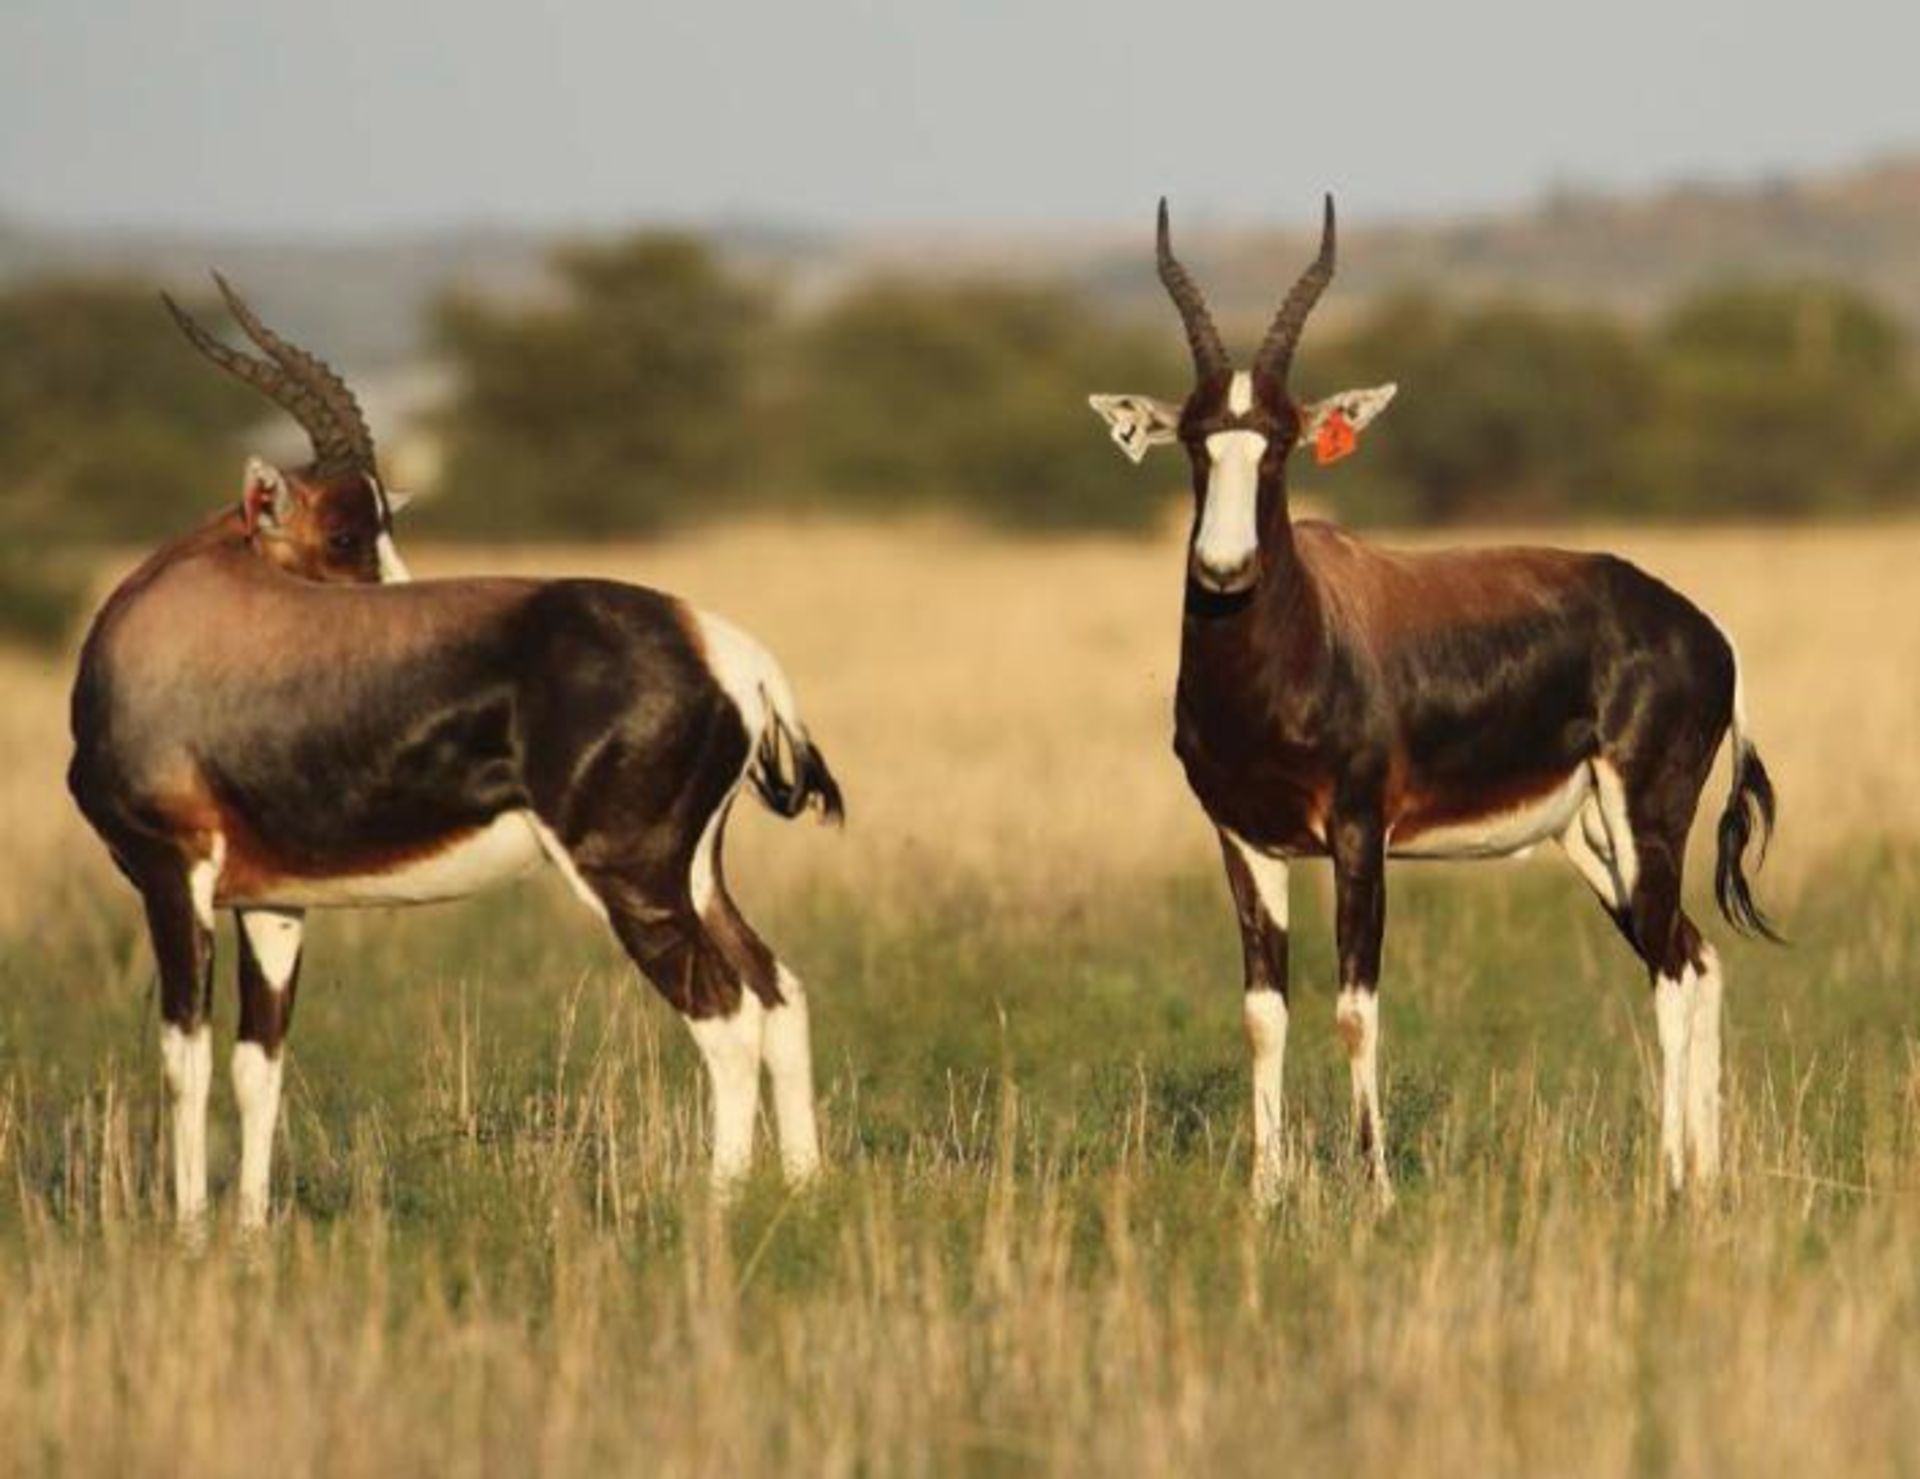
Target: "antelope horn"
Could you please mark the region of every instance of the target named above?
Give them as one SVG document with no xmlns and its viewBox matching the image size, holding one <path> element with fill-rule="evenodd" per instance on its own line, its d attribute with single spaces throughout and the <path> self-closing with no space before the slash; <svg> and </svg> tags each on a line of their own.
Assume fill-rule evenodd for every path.
<svg viewBox="0 0 1920 1479">
<path fill-rule="evenodd" d="M 213 277 L 234 317 L 249 337 L 307 394 L 300 399 L 315 405 L 319 415 L 304 414 L 289 403 L 287 407 L 308 431 L 316 452 L 316 467 L 324 471 L 375 471 L 373 440 L 354 395 L 337 374 L 321 359 L 291 343 L 267 327 L 220 273 L 214 272 Z"/>
<path fill-rule="evenodd" d="M 1307 318 L 1334 275 L 1336 248 L 1335 211 L 1331 193 L 1325 195 L 1322 237 L 1317 257 L 1302 273 L 1283 302 L 1257 352 L 1253 364 L 1254 372 L 1269 375 L 1282 386 L 1286 384 L 1292 358 Z"/>
<path fill-rule="evenodd" d="M 286 375 L 278 366 L 231 348 L 216 338 L 186 312 L 170 295 L 163 291 L 160 295 L 164 304 L 185 335 L 207 358 L 239 380 L 259 390 L 284 408 L 292 410 L 291 400 L 295 392 Z"/>
<path fill-rule="evenodd" d="M 1173 254 L 1170 241 L 1169 213 L 1166 200 L 1163 196 L 1159 204 L 1157 228 L 1157 257 L 1158 275 L 1182 317 L 1197 376 L 1204 381 L 1230 371 L 1230 361 L 1212 317 L 1197 286 Z"/>
</svg>

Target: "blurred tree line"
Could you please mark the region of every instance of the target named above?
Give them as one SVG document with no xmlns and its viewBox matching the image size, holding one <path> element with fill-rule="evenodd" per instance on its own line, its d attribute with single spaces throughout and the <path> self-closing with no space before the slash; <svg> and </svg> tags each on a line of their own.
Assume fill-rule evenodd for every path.
<svg viewBox="0 0 1920 1479">
<path fill-rule="evenodd" d="M 1150 518 L 1163 490 L 1118 476 L 1085 406 L 1086 390 L 1116 375 L 1162 383 L 1178 371 L 1163 335 L 1108 324 L 1068 292 L 1020 286 L 880 280 L 862 285 L 815 315 L 782 315 L 766 290 L 727 269 L 698 238 L 660 235 L 560 254 L 555 263 L 563 294 L 558 304 L 530 311 L 454 299 L 437 314 L 436 340 L 463 388 L 444 420 L 447 497 L 429 515 L 445 530 L 513 536 L 646 530 L 747 508 L 894 510 L 944 504 L 1007 527 L 1137 526 Z"/>
<path fill-rule="evenodd" d="M 1122 464 L 1084 401 L 1094 389 L 1181 395 L 1188 374 L 1175 319 L 1116 323 L 1064 287 L 892 278 L 863 282 L 821 304 L 796 309 L 694 236 L 650 234 L 558 254 L 555 293 L 536 306 L 449 300 L 435 313 L 434 344 L 459 388 L 437 425 L 444 495 L 422 503 L 421 524 L 452 535 L 561 538 L 649 531 L 734 511 L 951 508 L 1007 529 L 1143 527 L 1185 483 L 1184 461 L 1163 452 L 1138 473 Z M 1354 459 L 1322 472 L 1301 456 L 1293 480 L 1355 523 L 1820 515 L 1892 507 L 1920 492 L 1920 411 L 1911 350 L 1896 320 L 1845 288 L 1807 283 L 1726 287 L 1692 297 L 1646 325 L 1511 302 L 1465 305 L 1426 295 L 1381 300 L 1334 331 L 1319 324 L 1300 358 L 1300 396 L 1393 378 L 1403 393 Z M 211 370 L 185 346 L 147 288 L 51 283 L 0 292 L 0 515 L 14 555 L 58 541 L 142 541 L 185 525 L 229 496 L 245 432 L 273 414 L 257 397 Z"/>
<path fill-rule="evenodd" d="M 1184 463 L 1164 455 L 1130 476 L 1084 405 L 1091 389 L 1181 394 L 1189 381 L 1175 324 L 1116 324 L 1061 287 L 889 279 L 862 284 L 813 313 L 787 313 L 693 238 L 646 237 L 561 258 L 564 301 L 537 313 L 456 301 L 441 311 L 438 340 L 466 387 L 443 423 L 450 457 L 441 528 L 518 535 L 645 530 L 743 508 L 892 510 L 940 505 L 1010 529 L 1143 527 L 1185 481 Z M 1393 378 L 1404 390 L 1359 457 L 1323 474 L 1302 459 L 1294 477 L 1356 523 L 1815 516 L 1892 507 L 1920 492 L 1920 396 L 1900 324 L 1861 295 L 1825 283 L 1727 286 L 1687 298 L 1649 326 L 1512 302 L 1460 306 L 1426 294 L 1387 299 L 1301 355 L 1302 397 Z"/>
</svg>

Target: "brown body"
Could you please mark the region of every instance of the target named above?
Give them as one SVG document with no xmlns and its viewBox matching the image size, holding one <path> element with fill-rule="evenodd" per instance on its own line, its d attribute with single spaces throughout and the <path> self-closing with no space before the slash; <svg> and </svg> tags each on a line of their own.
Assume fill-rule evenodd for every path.
<svg viewBox="0 0 1920 1479">
<path fill-rule="evenodd" d="M 241 503 L 149 557 L 106 601 L 84 645 L 72 698 L 71 794 L 142 898 L 160 972 L 163 1064 L 173 1107 L 176 1208 L 192 1226 L 204 1209 L 215 909 L 233 908 L 239 932 L 241 1012 L 232 1073 L 242 1116 L 241 1223 L 263 1224 L 285 1041 L 298 983 L 304 910 L 314 907 L 418 903 L 463 896 L 550 862 L 610 925 L 639 968 L 691 1025 L 714 1087 L 714 1181 L 730 1187 L 748 1168 L 762 1063 L 772 1075 L 784 1167 L 798 1181 L 818 1167 L 805 996 L 731 901 L 720 862 L 725 820 L 742 782 L 783 815 L 840 813 L 839 790 L 799 720 L 785 677 L 765 650 L 729 625 L 658 592 L 606 582 L 475 579 L 411 584 L 391 542 L 392 497 L 374 472 L 371 442 L 346 387 L 321 364 L 266 330 L 229 289 L 228 302 L 266 359 L 228 350 L 175 309 L 193 341 L 226 369 L 266 390 L 309 426 L 317 461 L 293 474 L 251 462 Z"/>
<path fill-rule="evenodd" d="M 1558 842 L 1598 896 L 1653 978 L 1664 1055 L 1663 1150 L 1671 1182 L 1718 1167 L 1719 964 L 1680 902 L 1686 841 L 1711 762 L 1731 729 L 1735 787 L 1721 820 L 1717 897 L 1732 923 L 1767 931 L 1747 885 L 1742 858 L 1756 823 L 1771 828 L 1774 797 L 1763 766 L 1742 732 L 1738 668 L 1730 643 L 1706 614 L 1662 583 L 1616 557 L 1540 549 L 1390 551 L 1288 513 L 1286 466 L 1295 446 L 1329 426 L 1346 443 L 1394 398 L 1391 384 L 1297 405 L 1286 386 L 1299 331 L 1334 270 L 1334 226 L 1329 200 L 1320 255 L 1290 293 L 1248 371 L 1234 371 L 1197 288 L 1172 256 L 1164 202 L 1159 227 L 1160 273 L 1187 327 L 1197 385 L 1179 408 L 1138 395 L 1093 397 L 1127 455 L 1178 441 L 1191 459 L 1194 501 L 1175 713 L 1175 746 L 1194 793 L 1219 831 L 1246 957 L 1247 1021 L 1255 1052 L 1256 1192 L 1276 1193 L 1279 1077 L 1287 1014 L 1287 861 L 1327 856 L 1335 877 L 1340 1029 L 1351 1056 L 1357 1131 L 1375 1181 L 1388 1187 L 1377 1087 L 1378 991 L 1389 856 L 1495 858 Z"/>
</svg>

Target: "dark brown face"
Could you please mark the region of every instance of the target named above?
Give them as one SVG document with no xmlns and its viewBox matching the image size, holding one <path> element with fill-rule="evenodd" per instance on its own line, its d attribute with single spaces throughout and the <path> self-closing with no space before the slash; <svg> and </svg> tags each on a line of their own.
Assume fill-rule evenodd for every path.
<svg viewBox="0 0 1920 1479">
<path fill-rule="evenodd" d="M 1198 386 L 1181 413 L 1179 436 L 1191 460 L 1196 504 L 1188 567 L 1195 582 L 1211 592 L 1230 594 L 1247 590 L 1258 581 L 1260 517 L 1263 490 L 1279 486 L 1287 458 L 1299 434 L 1299 416 L 1282 391 L 1265 377 L 1239 371 Z"/>
<path fill-rule="evenodd" d="M 284 570 L 303 579 L 335 583 L 377 583 L 391 578 L 394 565 L 389 519 L 378 491 L 365 475 L 353 474 L 322 482 L 311 482 L 298 473 L 286 475 L 280 489 L 251 488 L 247 500 L 247 521 L 261 554 Z"/>
</svg>

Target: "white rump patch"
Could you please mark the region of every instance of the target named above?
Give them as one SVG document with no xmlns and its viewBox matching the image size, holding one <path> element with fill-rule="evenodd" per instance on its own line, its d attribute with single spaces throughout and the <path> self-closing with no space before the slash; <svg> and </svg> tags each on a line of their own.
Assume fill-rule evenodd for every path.
<svg viewBox="0 0 1920 1479">
<path fill-rule="evenodd" d="M 1258 469 L 1267 446 L 1267 438 L 1258 432 L 1239 430 L 1214 433 L 1205 440 L 1211 464 L 1201 522 L 1194 541 L 1194 553 L 1203 568 L 1225 575 L 1240 570 L 1255 554 L 1258 544 Z"/>
<path fill-rule="evenodd" d="M 769 705 L 798 733 L 797 705 L 785 673 L 763 645 L 739 627 L 712 613 L 687 608 L 710 674 L 736 706 L 747 729 L 750 746 L 756 743 L 767 727 Z"/>
<path fill-rule="evenodd" d="M 1447 859 L 1481 859 L 1516 855 L 1543 841 L 1563 838 L 1593 785 L 1588 766 L 1582 764 L 1548 794 L 1513 809 L 1429 829 L 1402 841 L 1389 838 L 1389 857 Z"/>
</svg>

